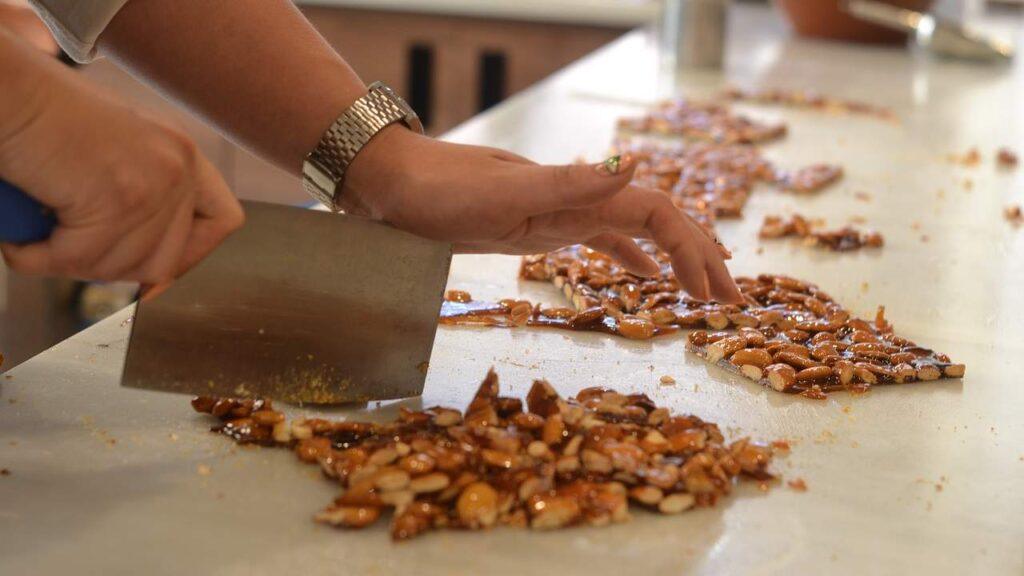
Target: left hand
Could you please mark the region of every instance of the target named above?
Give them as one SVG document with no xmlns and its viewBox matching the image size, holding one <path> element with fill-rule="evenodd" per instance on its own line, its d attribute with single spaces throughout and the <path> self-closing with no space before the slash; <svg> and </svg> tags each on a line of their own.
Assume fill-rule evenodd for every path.
<svg viewBox="0 0 1024 576">
<path fill-rule="evenodd" d="M 723 261 L 729 255 L 701 225 L 674 206 L 665 192 L 629 185 L 636 164 L 628 157 L 599 163 L 562 166 L 541 166 L 503 150 L 441 142 L 393 125 L 379 134 L 361 151 L 347 172 L 341 201 L 350 212 L 366 214 L 413 233 L 430 238 L 451 241 L 460 252 L 524 254 L 544 252 L 580 242 L 619 260 L 630 271 L 641 276 L 654 276 L 660 269 L 632 238 L 651 238 L 669 257 L 681 285 L 693 298 L 738 304 L 744 300 Z"/>
</svg>

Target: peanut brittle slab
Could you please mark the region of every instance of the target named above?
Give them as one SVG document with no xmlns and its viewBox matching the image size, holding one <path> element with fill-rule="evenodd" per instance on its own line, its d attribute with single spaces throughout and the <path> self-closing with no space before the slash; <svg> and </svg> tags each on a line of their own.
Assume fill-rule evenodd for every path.
<svg viewBox="0 0 1024 576">
<path fill-rule="evenodd" d="M 843 175 L 842 167 L 826 164 L 817 164 L 793 170 L 781 170 L 764 157 L 755 146 L 739 144 L 685 143 L 672 145 L 656 144 L 636 139 L 620 139 L 613 146 L 613 153 L 630 155 L 636 159 L 635 184 L 664 191 L 671 197 L 675 205 L 706 225 L 712 224 L 715 218 L 736 218 L 742 216 L 742 211 L 757 184 L 763 183 L 788 192 L 813 193 L 823 189 L 838 181 Z"/>
<path fill-rule="evenodd" d="M 624 271 L 615 261 L 586 247 L 576 246 L 545 254 L 524 257 L 521 269 L 522 278 L 548 281 L 560 288 L 576 310 L 603 310 L 605 315 L 653 326 L 702 329 L 689 335 L 688 348 L 712 363 L 727 362 L 730 368 L 779 391 L 818 397 L 835 389 L 866 390 L 869 386 L 962 377 L 965 367 L 936 352 L 896 335 L 881 309 L 872 322 L 857 318 L 816 285 L 781 275 L 763 275 L 736 279 L 747 303 L 741 306 L 699 302 L 681 292 L 664 255 L 647 242 L 641 244 L 663 267 L 658 278 L 641 279 Z M 736 333 L 722 332 L 732 327 Z"/>
<path fill-rule="evenodd" d="M 622 130 L 637 133 L 679 136 L 690 139 L 726 144 L 747 143 L 761 143 L 779 139 L 786 135 L 787 127 L 783 124 L 762 122 L 734 112 L 727 106 L 710 102 L 702 102 L 685 99 L 677 99 L 660 103 L 643 116 L 619 119 L 618 127 Z"/>
</svg>

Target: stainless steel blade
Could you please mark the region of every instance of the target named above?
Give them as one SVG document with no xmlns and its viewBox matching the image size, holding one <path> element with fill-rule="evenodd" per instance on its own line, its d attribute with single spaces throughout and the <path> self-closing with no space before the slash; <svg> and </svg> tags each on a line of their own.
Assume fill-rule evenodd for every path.
<svg viewBox="0 0 1024 576">
<path fill-rule="evenodd" d="M 122 382 L 124 386 L 192 394 L 269 397 L 290 402 L 335 403 L 417 396 L 422 391 L 451 258 L 451 245 L 423 239 L 367 219 L 263 203 L 244 202 L 247 223 L 205 260 L 153 300 L 140 303 L 135 314 Z"/>
</svg>

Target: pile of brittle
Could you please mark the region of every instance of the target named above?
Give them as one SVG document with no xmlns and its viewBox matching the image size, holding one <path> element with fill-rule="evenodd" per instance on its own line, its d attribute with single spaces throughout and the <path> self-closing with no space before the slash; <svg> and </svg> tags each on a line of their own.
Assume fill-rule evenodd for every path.
<svg viewBox="0 0 1024 576">
<path fill-rule="evenodd" d="M 786 450 L 785 442 L 765 446 L 743 438 L 727 444 L 718 427 L 695 416 L 672 414 L 642 394 L 625 395 L 601 388 L 585 388 L 573 399 L 563 399 L 546 380 L 535 381 L 527 396 L 525 412 L 521 399 L 499 396 L 498 377 L 491 370 L 464 413 L 440 406 L 421 411 L 403 409 L 397 421 L 382 423 L 297 419 L 290 422 L 266 400 L 198 397 L 191 402 L 196 411 L 214 415 L 222 421 L 212 429 L 241 443 L 292 448 L 301 461 L 319 465 L 324 475 L 344 489 L 333 503 L 314 517 L 319 522 L 342 528 L 363 528 L 375 523 L 386 510 L 393 510 L 390 532 L 394 540 L 408 539 L 434 529 L 483 529 L 503 525 L 544 530 L 580 525 L 601 526 L 630 519 L 630 503 L 665 514 L 676 514 L 697 506 L 711 506 L 730 493 L 737 478 L 755 479 L 765 488 L 773 476 L 768 470 L 775 449 Z"/>
</svg>

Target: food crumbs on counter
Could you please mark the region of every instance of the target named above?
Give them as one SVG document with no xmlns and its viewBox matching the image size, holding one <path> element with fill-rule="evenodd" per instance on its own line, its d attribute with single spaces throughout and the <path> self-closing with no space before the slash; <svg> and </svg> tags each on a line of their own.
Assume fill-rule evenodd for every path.
<svg viewBox="0 0 1024 576">
<path fill-rule="evenodd" d="M 974 184 L 973 180 L 969 178 L 965 178 L 962 183 L 962 186 L 965 191 L 969 192 L 973 190 Z"/>
<path fill-rule="evenodd" d="M 870 290 L 870 286 L 869 282 L 865 281 L 863 282 L 862 282 L 860 286 L 860 290 L 862 293 L 866 293 Z"/>
<path fill-rule="evenodd" d="M 168 438 L 172 441 L 176 441 L 180 438 L 179 437 L 176 433 L 170 433 L 168 436 Z"/>
<path fill-rule="evenodd" d="M 951 163 L 960 165 L 966 167 L 974 167 L 981 163 L 981 156 L 977 148 L 973 147 L 963 154 L 958 154 L 954 153 L 947 156 L 947 160 Z"/>
<path fill-rule="evenodd" d="M 871 202 L 873 196 L 869 193 L 864 191 L 855 191 L 854 194 L 855 199 L 859 201 L 867 203 L 867 202 Z"/>
<path fill-rule="evenodd" d="M 9 476 L 11 475 L 11 471 L 6 468 L 2 468 L 4 469 L 0 469 L 0 476 Z"/>
<path fill-rule="evenodd" d="M 17 403 L 17 400 L 14 398 L 9 398 L 8 401 L 9 404 L 13 404 L 12 405 Z"/>
<path fill-rule="evenodd" d="M 196 473 L 201 476 L 209 476 L 212 472 L 211 467 L 205 464 L 199 464 L 196 469 Z"/>
<path fill-rule="evenodd" d="M 1012 224 L 1017 227 L 1021 226 L 1024 222 L 1024 210 L 1021 205 L 1011 205 L 1004 208 L 1004 218 Z"/>
<path fill-rule="evenodd" d="M 676 385 L 676 380 L 671 376 L 667 375 L 662 375 L 659 381 L 661 385 L 666 386 Z"/>
<path fill-rule="evenodd" d="M 1018 163 L 1018 156 L 1010 148 L 1003 147 L 998 150 L 996 158 L 997 164 L 1000 168 L 1009 169 L 1015 168 Z"/>
<path fill-rule="evenodd" d="M 798 477 L 798 478 L 788 481 L 787 484 L 792 490 L 799 492 L 806 492 L 808 489 L 807 485 L 804 479 Z"/>
<path fill-rule="evenodd" d="M 789 440 L 783 439 L 779 439 L 770 443 L 771 448 L 778 453 L 784 453 L 788 454 L 791 450 L 791 444 Z"/>
</svg>

